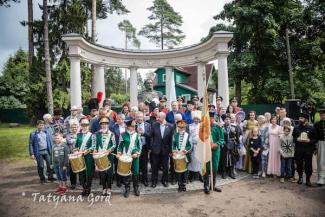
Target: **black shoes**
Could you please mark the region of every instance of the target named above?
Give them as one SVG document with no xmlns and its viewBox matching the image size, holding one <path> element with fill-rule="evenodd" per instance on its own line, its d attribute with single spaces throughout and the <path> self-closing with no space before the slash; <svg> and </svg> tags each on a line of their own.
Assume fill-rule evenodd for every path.
<svg viewBox="0 0 325 217">
<path fill-rule="evenodd" d="M 148 181 L 147 180 L 143 180 L 143 182 L 142 182 L 145 187 L 148 187 Z"/>
<path fill-rule="evenodd" d="M 151 186 L 152 188 L 156 188 L 156 183 L 154 182 L 152 182 Z"/>
<path fill-rule="evenodd" d="M 169 186 L 167 182 L 163 181 L 165 182 L 162 182 L 162 184 L 164 187 L 168 187 Z"/>
</svg>

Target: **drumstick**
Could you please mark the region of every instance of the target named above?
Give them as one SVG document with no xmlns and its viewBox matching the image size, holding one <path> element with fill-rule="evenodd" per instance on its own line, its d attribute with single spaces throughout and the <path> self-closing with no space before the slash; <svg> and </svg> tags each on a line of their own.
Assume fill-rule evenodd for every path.
<svg viewBox="0 0 325 217">
<path fill-rule="evenodd" d="M 116 154 L 112 153 L 108 153 L 114 156 L 116 156 Z M 97 154 L 95 153 L 89 153 L 92 154 Z M 97 153 L 98 153 L 98 152 L 97 151 Z"/>
</svg>

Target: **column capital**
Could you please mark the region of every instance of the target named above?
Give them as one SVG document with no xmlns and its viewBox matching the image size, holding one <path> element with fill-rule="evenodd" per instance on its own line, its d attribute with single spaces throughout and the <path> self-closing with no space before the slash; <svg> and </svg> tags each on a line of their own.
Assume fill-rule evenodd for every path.
<svg viewBox="0 0 325 217">
<path fill-rule="evenodd" d="M 225 51 L 227 52 L 219 52 L 216 54 L 216 58 L 228 57 L 230 53 L 231 52 Z"/>
<path fill-rule="evenodd" d="M 131 72 L 131 68 L 132 70 L 136 70 L 140 67 L 136 66 L 129 66 L 128 68 Z"/>
<path fill-rule="evenodd" d="M 69 60 L 72 61 L 81 61 L 81 57 L 77 56 L 69 56 Z"/>
</svg>

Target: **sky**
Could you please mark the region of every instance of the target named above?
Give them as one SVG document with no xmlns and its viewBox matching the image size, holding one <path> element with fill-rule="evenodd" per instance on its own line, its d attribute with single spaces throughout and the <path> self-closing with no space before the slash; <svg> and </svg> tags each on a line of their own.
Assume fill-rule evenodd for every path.
<svg viewBox="0 0 325 217">
<path fill-rule="evenodd" d="M 222 11 L 224 5 L 232 0 L 168 0 L 168 2 L 183 18 L 183 24 L 181 28 L 186 36 L 185 40 L 177 47 L 180 47 L 199 43 L 201 38 L 205 37 L 208 33 L 209 29 L 217 23 L 212 17 Z M 10 54 L 12 55 L 20 48 L 28 51 L 28 40 L 27 27 L 23 27 L 19 22 L 22 21 L 27 20 L 27 0 L 21 0 L 21 3 L 17 4 L 12 4 L 10 8 L 0 7 L 0 28 L 1 32 L 0 41 L 0 71 L 1 71 Z M 130 13 L 126 15 L 108 15 L 107 19 L 97 21 L 97 43 L 104 45 L 117 47 L 118 48 L 124 48 L 124 37 L 122 32 L 118 29 L 117 24 L 124 19 L 128 19 L 136 27 L 138 31 L 149 22 L 147 18 L 151 13 L 146 9 L 152 5 L 153 0 L 123 0 L 123 1 Z M 139 37 L 141 44 L 141 49 L 158 49 L 155 44 L 151 43 L 145 37 Z M 42 2 L 42 0 L 34 0 L 34 19 L 39 19 L 42 13 L 37 4 Z"/>
</svg>

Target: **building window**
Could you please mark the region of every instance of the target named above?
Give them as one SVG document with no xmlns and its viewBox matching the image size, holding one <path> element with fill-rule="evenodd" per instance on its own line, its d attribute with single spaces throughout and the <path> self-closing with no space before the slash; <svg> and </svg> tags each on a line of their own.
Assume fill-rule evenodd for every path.
<svg viewBox="0 0 325 217">
<path fill-rule="evenodd" d="M 190 100 L 191 100 L 191 94 L 183 94 L 180 96 L 184 97 L 185 101 L 186 102 Z"/>
<path fill-rule="evenodd" d="M 163 74 L 162 77 L 162 82 L 166 82 L 166 74 Z"/>
</svg>

